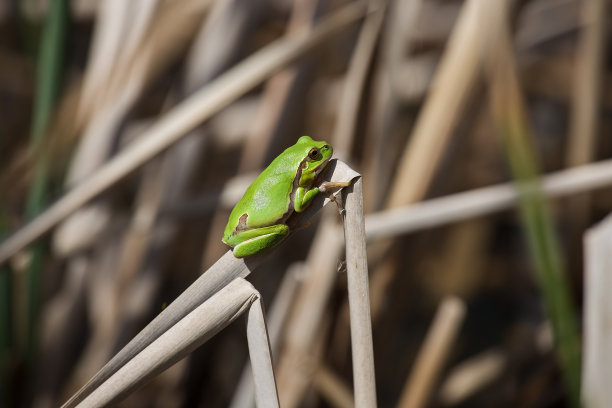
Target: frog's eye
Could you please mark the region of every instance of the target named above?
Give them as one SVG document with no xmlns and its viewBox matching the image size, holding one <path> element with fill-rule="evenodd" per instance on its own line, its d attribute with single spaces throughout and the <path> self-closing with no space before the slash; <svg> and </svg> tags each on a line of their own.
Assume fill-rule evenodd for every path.
<svg viewBox="0 0 612 408">
<path fill-rule="evenodd" d="M 319 153 L 319 149 L 317 148 L 313 148 L 309 151 L 308 155 L 310 159 L 316 159 L 318 157 Z"/>
</svg>

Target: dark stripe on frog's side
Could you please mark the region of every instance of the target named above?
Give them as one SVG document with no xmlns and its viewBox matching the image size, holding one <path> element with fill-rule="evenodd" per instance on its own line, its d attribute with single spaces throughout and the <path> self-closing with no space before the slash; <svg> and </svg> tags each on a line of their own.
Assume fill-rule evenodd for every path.
<svg viewBox="0 0 612 408">
<path fill-rule="evenodd" d="M 247 222 L 248 214 L 245 213 L 240 216 L 238 224 L 234 229 L 234 231 L 232 235 L 235 235 L 237 232 L 246 230 L 247 228 Z"/>
<path fill-rule="evenodd" d="M 285 212 L 277 219 L 268 224 L 259 226 L 258 228 L 274 225 L 285 221 L 294 210 L 294 205 L 295 195 L 296 191 L 299 186 L 299 182 L 301 178 L 303 170 L 307 161 L 311 161 L 311 157 L 306 156 L 300 163 L 295 177 L 293 181 L 289 199 L 288 206 Z M 234 229 L 232 235 L 236 235 L 237 233 L 248 229 L 247 222 L 248 214 L 245 213 L 240 216 L 238 225 Z"/>
</svg>

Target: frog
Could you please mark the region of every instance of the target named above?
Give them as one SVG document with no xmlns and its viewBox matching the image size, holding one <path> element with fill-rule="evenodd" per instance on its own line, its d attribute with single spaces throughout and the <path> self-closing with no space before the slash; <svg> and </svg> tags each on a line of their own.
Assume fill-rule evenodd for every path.
<svg viewBox="0 0 612 408">
<path fill-rule="evenodd" d="M 304 211 L 320 193 L 331 193 L 332 189 L 349 186 L 350 182 L 334 182 L 324 181 L 315 187 L 315 180 L 328 164 L 333 154 L 333 147 L 325 141 L 316 141 L 308 136 L 301 136 L 295 144 L 287 148 L 264 169 L 247 189 L 231 212 L 221 241 L 231 247 L 235 258 L 242 258 L 257 254 L 276 245 L 286 237 L 290 231 L 287 221 L 292 214 Z"/>
</svg>

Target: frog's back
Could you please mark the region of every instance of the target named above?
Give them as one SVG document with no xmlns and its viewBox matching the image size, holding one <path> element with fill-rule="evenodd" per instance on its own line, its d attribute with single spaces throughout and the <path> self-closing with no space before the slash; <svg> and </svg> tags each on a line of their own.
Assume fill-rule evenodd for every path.
<svg viewBox="0 0 612 408">
<path fill-rule="evenodd" d="M 290 196 L 293 189 L 293 183 L 296 177 L 297 170 L 293 164 L 296 159 L 285 155 L 283 160 L 275 159 L 257 178 L 249 187 L 242 198 L 237 204 L 233 210 L 230 219 L 234 219 L 234 215 L 238 218 L 243 214 L 248 214 L 246 222 L 248 228 L 254 228 L 266 226 L 274 224 L 290 213 Z M 300 157 L 301 152 L 296 152 L 296 157 Z M 291 154 L 288 148 L 285 153 Z"/>
</svg>

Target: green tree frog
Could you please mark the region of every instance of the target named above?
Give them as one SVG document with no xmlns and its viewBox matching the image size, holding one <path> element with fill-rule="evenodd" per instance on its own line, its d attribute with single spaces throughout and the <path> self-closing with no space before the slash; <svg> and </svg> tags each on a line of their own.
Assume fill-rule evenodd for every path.
<svg viewBox="0 0 612 408">
<path fill-rule="evenodd" d="M 308 136 L 301 136 L 296 144 L 288 148 L 276 158 L 272 162 L 247 189 L 244 195 L 232 210 L 222 238 L 223 242 L 233 248 L 234 256 L 240 258 L 258 253 L 279 243 L 290 232 L 286 221 L 292 213 L 303 211 L 320 192 L 325 193 L 331 189 L 348 186 L 350 183 L 323 182 L 318 186 L 313 187 L 316 176 L 325 168 L 333 153 L 332 147 L 324 141 L 314 141 Z"/>
</svg>

